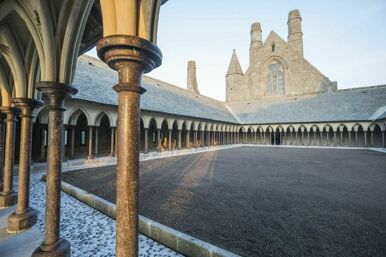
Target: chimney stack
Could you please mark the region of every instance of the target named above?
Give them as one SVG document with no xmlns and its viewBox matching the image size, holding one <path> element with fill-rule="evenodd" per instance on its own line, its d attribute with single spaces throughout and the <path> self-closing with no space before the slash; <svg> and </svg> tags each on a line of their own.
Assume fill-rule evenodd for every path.
<svg viewBox="0 0 386 257">
<path fill-rule="evenodd" d="M 197 94 L 200 94 L 198 88 L 198 86 L 196 74 L 196 65 L 195 61 L 190 60 L 189 62 L 188 60 L 187 75 L 187 88 L 188 90 Z"/>
</svg>

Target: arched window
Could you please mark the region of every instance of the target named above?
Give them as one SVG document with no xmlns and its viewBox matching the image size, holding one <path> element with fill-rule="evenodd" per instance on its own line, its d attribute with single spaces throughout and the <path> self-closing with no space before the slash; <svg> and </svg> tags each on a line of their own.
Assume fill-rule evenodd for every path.
<svg viewBox="0 0 386 257">
<path fill-rule="evenodd" d="M 267 77 L 266 95 L 278 95 L 282 96 L 285 95 L 285 89 L 284 72 L 282 64 L 278 63 L 274 63 L 269 65 Z"/>
</svg>

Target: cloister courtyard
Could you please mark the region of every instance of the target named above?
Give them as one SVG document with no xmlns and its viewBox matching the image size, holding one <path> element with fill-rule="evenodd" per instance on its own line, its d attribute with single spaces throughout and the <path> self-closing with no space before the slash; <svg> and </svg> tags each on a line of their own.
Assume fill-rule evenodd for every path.
<svg viewBox="0 0 386 257">
<path fill-rule="evenodd" d="M 145 161 L 140 161 L 139 194 L 139 210 L 140 214 L 155 221 L 242 256 L 384 256 L 386 250 L 386 162 L 385 153 L 367 150 L 351 149 L 243 146 L 233 148 Z M 115 202 L 115 166 L 105 166 L 62 173 L 62 180 L 111 202 Z"/>
</svg>

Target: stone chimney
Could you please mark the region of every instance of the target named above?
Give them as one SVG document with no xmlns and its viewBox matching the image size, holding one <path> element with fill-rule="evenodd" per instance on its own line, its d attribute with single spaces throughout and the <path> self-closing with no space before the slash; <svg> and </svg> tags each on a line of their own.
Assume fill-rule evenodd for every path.
<svg viewBox="0 0 386 257">
<path fill-rule="evenodd" d="M 297 51 L 302 57 L 303 55 L 303 36 L 301 22 L 302 24 L 302 20 L 299 9 L 293 9 L 295 10 L 290 11 L 288 15 L 288 23 L 287 21 L 288 27 L 288 43 L 292 49 Z"/>
<path fill-rule="evenodd" d="M 188 90 L 197 94 L 201 94 L 200 93 L 198 89 L 198 86 L 196 74 L 196 65 L 195 61 L 190 60 L 189 62 L 188 60 L 187 75 L 187 88 Z"/>
<path fill-rule="evenodd" d="M 250 60 L 250 65 L 253 65 L 257 60 L 257 54 L 261 47 L 263 43 L 262 40 L 262 33 L 261 24 L 258 22 L 256 22 L 251 25 L 251 29 L 250 33 L 251 39 L 249 52 Z"/>
</svg>

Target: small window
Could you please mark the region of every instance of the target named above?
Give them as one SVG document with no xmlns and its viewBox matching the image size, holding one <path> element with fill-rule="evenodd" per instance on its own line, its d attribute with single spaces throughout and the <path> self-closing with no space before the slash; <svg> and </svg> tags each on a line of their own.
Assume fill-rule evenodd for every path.
<svg viewBox="0 0 386 257">
<path fill-rule="evenodd" d="M 272 52 L 276 51 L 275 50 L 275 45 L 276 44 L 272 43 L 271 48 L 272 48 Z"/>
<path fill-rule="evenodd" d="M 86 130 L 82 130 L 81 133 L 81 142 L 80 142 L 82 146 L 85 145 L 86 145 Z"/>
</svg>

